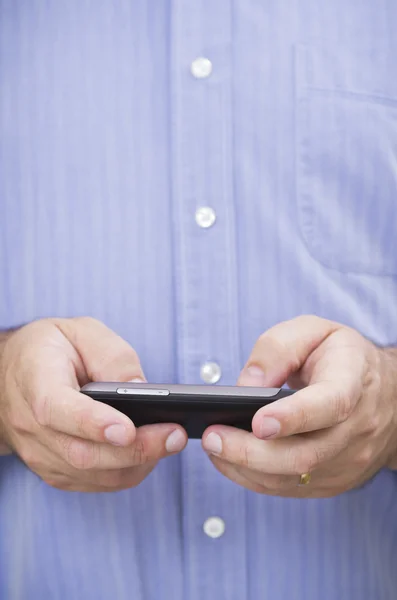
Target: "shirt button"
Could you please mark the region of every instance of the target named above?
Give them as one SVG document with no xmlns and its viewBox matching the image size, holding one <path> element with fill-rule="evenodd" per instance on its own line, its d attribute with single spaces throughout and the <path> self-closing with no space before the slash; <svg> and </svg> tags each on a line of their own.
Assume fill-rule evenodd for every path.
<svg viewBox="0 0 397 600">
<path fill-rule="evenodd" d="M 211 74 L 212 70 L 212 64 L 210 60 L 204 57 L 197 57 L 191 64 L 191 72 L 194 77 L 198 79 L 207 78 Z"/>
<path fill-rule="evenodd" d="M 209 517 L 204 523 L 203 528 L 206 535 L 212 538 L 217 538 L 221 537 L 224 533 L 225 529 L 225 522 L 219 517 Z"/>
<path fill-rule="evenodd" d="M 221 376 L 221 368 L 217 363 L 213 362 L 206 362 L 201 365 L 200 371 L 200 375 L 202 380 L 206 383 L 211 384 L 215 384 L 220 380 Z"/>
<path fill-rule="evenodd" d="M 209 228 L 215 223 L 216 219 L 216 214 L 214 210 L 210 207 L 201 207 L 196 210 L 195 217 L 196 222 L 200 227 L 205 228 Z"/>
</svg>

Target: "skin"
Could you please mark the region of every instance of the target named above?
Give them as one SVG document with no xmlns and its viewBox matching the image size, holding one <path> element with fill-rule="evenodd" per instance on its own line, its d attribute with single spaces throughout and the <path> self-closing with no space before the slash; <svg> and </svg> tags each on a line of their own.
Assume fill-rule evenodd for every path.
<svg viewBox="0 0 397 600">
<path fill-rule="evenodd" d="M 65 490 L 90 492 L 113 491 L 136 486 L 150 473 L 160 459 L 182 450 L 187 442 L 186 432 L 178 425 L 170 424 L 152 425 L 136 429 L 128 418 L 109 406 L 92 400 L 77 390 L 88 381 L 144 381 L 144 375 L 137 355 L 130 345 L 101 323 L 91 318 L 47 319 L 34 322 L 0 339 L 0 426 L 1 452 L 5 454 L 13 451 L 19 455 L 29 468 L 51 486 Z"/>
<path fill-rule="evenodd" d="M 253 420 L 251 433 L 224 426 L 211 426 L 203 435 L 202 445 L 216 468 L 234 482 L 258 493 L 290 497 L 330 497 L 361 485 L 384 467 L 397 468 L 397 350 L 380 349 L 352 329 L 317 317 L 305 316 L 275 326 L 259 338 L 239 378 L 238 385 L 279 387 L 286 382 L 298 393 L 260 409 Z M 79 387 L 89 381 L 118 381 L 145 380 L 136 352 L 123 340 L 101 323 L 91 318 L 48 319 L 35 322 L 0 337 L 0 380 L 3 384 L 0 394 L 0 453 L 16 452 L 32 471 L 50 485 L 64 490 L 83 491 L 113 491 L 136 486 L 150 473 L 160 459 L 180 451 L 186 446 L 187 436 L 180 426 L 173 424 L 147 426 L 136 429 L 131 421 L 120 413 L 79 393 Z M 312 476 L 309 486 L 298 486 L 300 474 L 309 472 Z"/>
<path fill-rule="evenodd" d="M 297 393 L 260 409 L 254 416 L 251 433 L 224 426 L 212 426 L 204 433 L 202 443 L 215 467 L 229 479 L 255 492 L 286 497 L 331 497 L 362 485 L 384 467 L 397 468 L 397 351 L 378 348 L 354 330 L 334 322 L 312 316 L 304 316 L 280 324 L 270 329 L 259 338 L 239 378 L 238 385 L 282 386 L 286 381 Z M 299 486 L 300 474 L 311 473 L 309 485 Z"/>
</svg>

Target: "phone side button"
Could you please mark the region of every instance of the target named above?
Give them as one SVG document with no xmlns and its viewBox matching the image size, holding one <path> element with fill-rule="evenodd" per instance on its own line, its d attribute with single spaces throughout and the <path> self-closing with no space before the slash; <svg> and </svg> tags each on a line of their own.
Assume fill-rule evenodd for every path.
<svg viewBox="0 0 397 600">
<path fill-rule="evenodd" d="M 170 392 L 165 389 L 160 389 L 126 388 L 117 388 L 116 393 L 123 395 L 128 395 L 151 396 L 168 396 Z"/>
</svg>

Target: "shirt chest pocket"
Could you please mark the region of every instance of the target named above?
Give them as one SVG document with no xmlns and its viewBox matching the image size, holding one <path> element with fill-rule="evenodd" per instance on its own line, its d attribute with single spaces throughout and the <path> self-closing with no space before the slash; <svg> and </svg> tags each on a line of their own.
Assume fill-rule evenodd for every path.
<svg viewBox="0 0 397 600">
<path fill-rule="evenodd" d="M 369 48 L 356 51 L 300 45 L 296 49 L 296 90 L 297 196 L 300 227 L 305 242 L 311 255 L 327 267 L 345 272 L 378 275 L 397 275 L 397 57 L 390 52 Z"/>
</svg>

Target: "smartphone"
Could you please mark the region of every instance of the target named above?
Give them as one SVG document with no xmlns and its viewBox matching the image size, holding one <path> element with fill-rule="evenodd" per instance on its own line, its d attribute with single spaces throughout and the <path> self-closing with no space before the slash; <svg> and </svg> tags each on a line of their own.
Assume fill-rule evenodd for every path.
<svg viewBox="0 0 397 600">
<path fill-rule="evenodd" d="M 96 382 L 85 385 L 80 391 L 95 400 L 106 403 L 129 417 L 137 427 L 148 424 L 163 423 L 178 423 L 187 431 L 189 438 L 201 438 L 205 428 L 215 424 L 224 424 L 248 431 L 252 431 L 252 419 L 259 408 L 294 393 L 294 390 L 279 388 L 266 388 L 200 385 L 131 383 L 105 382 Z"/>
</svg>

